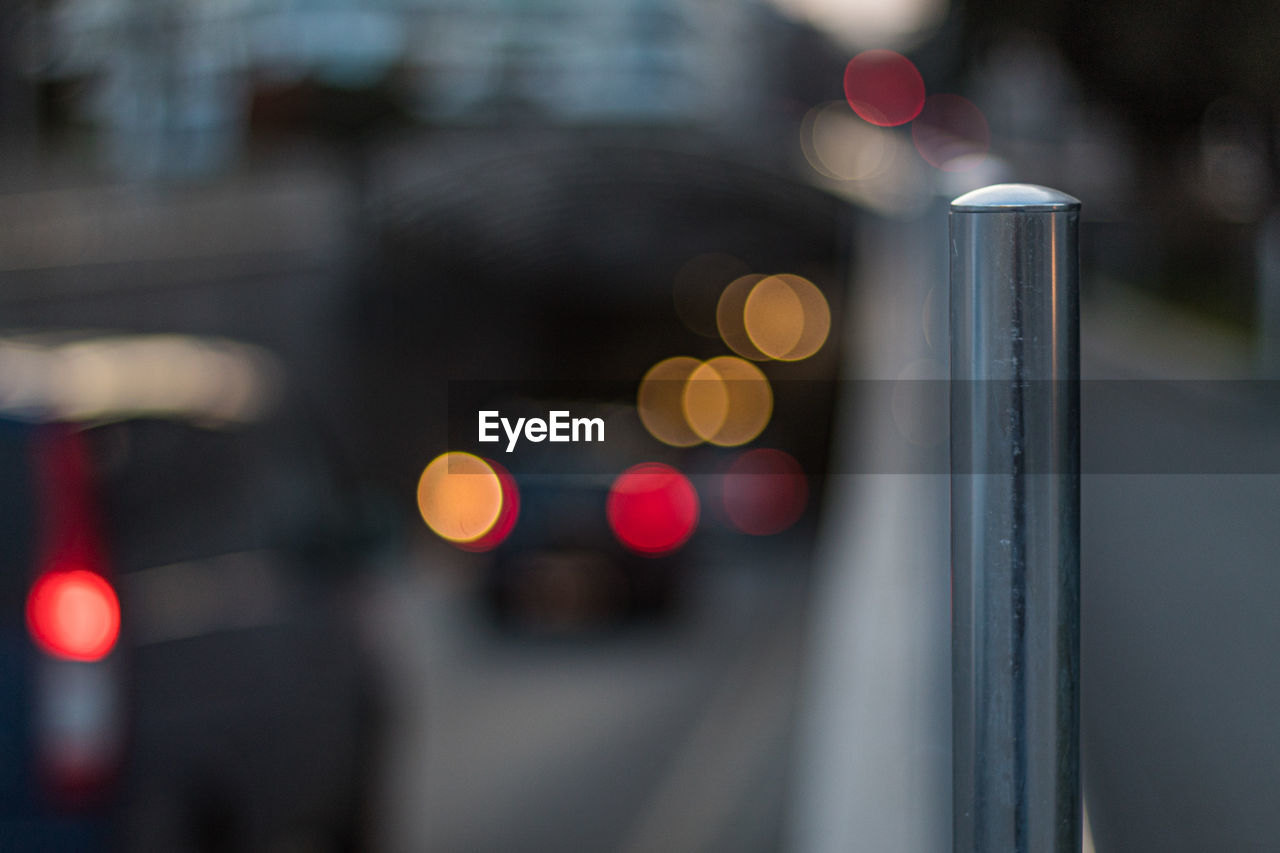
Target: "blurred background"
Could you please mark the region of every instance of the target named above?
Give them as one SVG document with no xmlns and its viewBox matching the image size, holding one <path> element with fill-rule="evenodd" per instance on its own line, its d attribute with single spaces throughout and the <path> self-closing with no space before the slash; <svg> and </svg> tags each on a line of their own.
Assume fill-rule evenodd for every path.
<svg viewBox="0 0 1280 853">
<path fill-rule="evenodd" d="M 934 851 L 950 849 L 949 553 L 945 406 L 916 390 L 948 375 L 946 202 L 971 188 L 1006 181 L 1046 184 L 1082 198 L 1083 375 L 1124 389 L 1083 403 L 1083 756 L 1087 851 L 1280 851 L 1279 629 L 1280 433 L 1274 382 L 1280 374 L 1280 7 L 1265 3 L 948 0 L 9 0 L 0 12 L 0 850 L 751 851 Z M 603 424 L 600 443 L 478 442 L 480 409 L 516 419 L 561 411 Z"/>
</svg>

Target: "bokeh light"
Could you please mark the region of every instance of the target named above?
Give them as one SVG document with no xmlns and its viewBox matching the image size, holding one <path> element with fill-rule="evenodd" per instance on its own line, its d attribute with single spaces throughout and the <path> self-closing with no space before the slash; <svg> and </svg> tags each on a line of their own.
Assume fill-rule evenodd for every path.
<svg viewBox="0 0 1280 853">
<path fill-rule="evenodd" d="M 637 395 L 637 411 L 642 423 L 653 437 L 666 444 L 677 447 L 688 447 L 701 443 L 703 439 L 690 426 L 687 420 L 685 405 L 686 381 L 703 364 L 700 360 L 683 356 L 676 356 L 662 361 L 650 368 L 641 381 Z M 698 409 L 704 422 L 715 415 Z M 728 407 L 726 398 L 720 408 Z"/>
<path fill-rule="evenodd" d="M 803 514 L 808 498 L 807 480 L 799 463 L 793 456 L 781 450 L 766 448 L 756 448 L 742 453 L 733 461 L 722 479 L 722 501 L 725 514 L 735 528 L 750 535 L 764 536 L 779 533 L 792 526 Z"/>
<path fill-rule="evenodd" d="M 861 52 L 849 62 L 844 73 L 844 91 L 849 104 L 856 114 L 866 121 L 882 127 L 897 126 L 912 121 L 920 112 L 925 102 L 925 86 L 922 76 L 910 60 L 894 51 L 878 49 Z"/>
<path fill-rule="evenodd" d="M 935 94 L 927 99 L 922 110 L 912 125 L 912 139 L 921 156 L 930 164 L 945 171 L 964 171 L 980 165 L 989 150 L 991 138 L 988 123 L 982 111 L 969 100 L 954 94 Z"/>
<path fill-rule="evenodd" d="M 808 111 L 801 125 L 801 147 L 808 164 L 822 176 L 839 181 L 859 181 L 871 178 L 884 169 L 890 131 L 871 125 L 860 119 L 852 112 L 848 103 L 841 101 L 820 105 Z"/>
<path fill-rule="evenodd" d="M 749 266 L 740 259 L 724 253 L 713 252 L 699 255 L 686 262 L 675 275 L 673 287 L 673 298 L 675 310 L 679 318 L 689 329 L 702 336 L 712 338 L 718 337 L 716 313 L 719 298 L 725 287 L 735 279 L 749 273 Z"/>
<path fill-rule="evenodd" d="M 709 439 L 717 435 L 723 427 L 729 414 L 730 399 L 728 386 L 717 370 L 705 363 L 699 363 L 687 380 L 682 391 L 682 408 L 686 423 L 700 441 Z"/>
<path fill-rule="evenodd" d="M 488 462 L 472 454 L 454 451 L 441 454 L 427 465 L 419 481 L 417 495 L 419 512 L 428 526 L 442 538 L 455 543 L 473 542 L 486 535 L 499 519 L 503 504 L 503 489 L 500 479 Z"/>
<path fill-rule="evenodd" d="M 759 368 L 747 361 L 733 356 L 721 356 L 704 363 L 691 375 L 686 387 L 686 412 L 689 424 L 705 441 L 721 446 L 737 446 L 754 440 L 768 424 L 773 408 L 773 396 L 770 384 Z M 719 417 L 715 402 L 720 394 L 724 400 L 723 417 Z"/>
<path fill-rule="evenodd" d="M 518 520 L 520 505 L 519 491 L 514 477 L 502 466 L 494 460 L 486 458 L 483 460 L 491 467 L 498 478 L 501 489 L 501 507 L 498 515 L 490 529 L 478 538 L 468 542 L 464 541 L 455 543 L 464 550 L 474 552 L 482 552 L 494 549 L 507 539 L 513 530 Z"/>
<path fill-rule="evenodd" d="M 858 123 L 863 132 L 860 136 L 870 135 L 874 136 L 875 168 L 858 172 L 856 181 L 837 177 L 837 173 L 821 165 L 815 166 L 816 174 L 825 179 L 828 190 L 880 215 L 897 218 L 914 218 L 923 213 L 934 196 L 935 185 L 931 169 L 907 137 L 890 129 L 874 126 L 855 118 L 849 119 Z M 857 151 L 857 146 L 851 142 L 843 149 L 847 152 Z M 814 162 L 816 155 L 807 151 L 810 162 Z"/>
<path fill-rule="evenodd" d="M 642 379 L 637 397 L 637 411 L 647 430 L 659 441 L 677 447 L 688 447 L 706 441 L 723 446 L 736 446 L 753 440 L 766 426 L 772 413 L 773 399 L 772 390 L 765 375 L 750 362 L 734 356 L 721 356 L 706 362 L 678 355 L 658 363 Z M 791 347 L 804 344 L 804 335 L 791 336 L 798 342 Z"/>
<path fill-rule="evenodd" d="M 607 498 L 606 513 L 610 527 L 620 542 L 633 551 L 648 556 L 657 556 L 677 550 L 690 538 L 697 526 L 700 510 L 698 496 L 688 478 L 670 466 L 659 463 L 642 463 L 625 470 L 612 484 Z"/>
<path fill-rule="evenodd" d="M 816 353 L 827 339 L 830 328 L 830 311 L 823 293 L 809 280 L 797 275 L 781 274 L 762 279 L 753 286 L 744 305 L 744 329 L 755 348 L 770 358 L 786 361 L 799 361 Z"/>
<path fill-rule="evenodd" d="M 792 287 L 778 276 L 769 276 L 758 282 L 749 294 L 744 307 L 744 327 L 753 344 L 764 354 L 775 359 L 783 356 L 797 345 L 804 330 L 805 315 L 802 303 Z"/>
<path fill-rule="evenodd" d="M 754 286 L 766 276 L 759 274 L 749 274 L 735 279 L 726 286 L 719 299 L 716 314 L 717 327 L 722 339 L 731 350 L 744 358 L 761 361 L 769 359 L 752 342 L 745 328 L 744 317 L 746 302 Z"/>
<path fill-rule="evenodd" d="M 120 616 L 118 600 L 110 584 L 100 575 L 84 569 L 52 571 L 41 576 L 30 591 L 26 611 L 28 626 L 32 637 L 45 652 L 61 658 L 84 661 L 98 660 L 108 654 L 115 644 L 119 634 Z"/>
</svg>

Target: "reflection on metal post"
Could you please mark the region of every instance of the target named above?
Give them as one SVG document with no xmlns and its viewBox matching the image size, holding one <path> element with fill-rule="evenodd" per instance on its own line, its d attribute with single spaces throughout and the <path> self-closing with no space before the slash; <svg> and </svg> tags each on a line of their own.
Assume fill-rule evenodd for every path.
<svg viewBox="0 0 1280 853">
<path fill-rule="evenodd" d="M 952 201 L 950 216 L 951 280 L 951 476 L 954 850 L 958 853 L 1079 853 L 1081 846 L 1079 771 L 1079 491 L 1078 199 L 1044 187 L 1009 184 L 979 189 Z"/>
</svg>

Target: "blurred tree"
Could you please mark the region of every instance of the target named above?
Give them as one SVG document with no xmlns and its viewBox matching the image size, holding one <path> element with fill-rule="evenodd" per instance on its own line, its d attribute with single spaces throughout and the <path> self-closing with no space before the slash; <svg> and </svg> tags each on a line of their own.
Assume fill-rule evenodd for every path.
<svg viewBox="0 0 1280 853">
<path fill-rule="evenodd" d="M 1280 5 L 1268 0 L 1165 0 L 1159 3 L 1105 0 L 1043 0 L 1034 4 L 1020 0 L 971 0 L 964 9 L 968 41 L 980 49 L 1015 32 L 1035 31 L 1046 34 L 1058 45 L 1088 90 L 1130 112 L 1142 132 L 1162 137 L 1197 123 L 1210 102 L 1230 93 L 1272 107 L 1280 100 L 1280 53 L 1273 48 L 1280 31 Z"/>
<path fill-rule="evenodd" d="M 1163 0 L 1157 3 L 1128 0 L 970 0 L 962 9 L 964 64 L 976 68 L 998 44 L 1034 32 L 1052 42 L 1076 75 L 1086 101 L 1108 105 L 1125 118 L 1137 143 L 1135 186 L 1160 261 L 1144 271 L 1149 285 L 1171 297 L 1183 298 L 1222 316 L 1248 322 L 1253 309 L 1251 233 L 1260 217 L 1280 202 L 1277 124 L 1280 116 L 1280 53 L 1274 46 L 1280 31 L 1280 3 L 1268 0 Z"/>
</svg>

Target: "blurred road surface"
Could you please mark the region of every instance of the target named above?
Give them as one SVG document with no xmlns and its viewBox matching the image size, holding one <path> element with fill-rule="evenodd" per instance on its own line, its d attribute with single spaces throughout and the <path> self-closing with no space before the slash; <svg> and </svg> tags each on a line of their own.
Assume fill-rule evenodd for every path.
<svg viewBox="0 0 1280 853">
<path fill-rule="evenodd" d="M 806 572 L 794 553 L 779 546 L 731 556 L 696 573 L 688 608 L 669 623 L 631 627 L 593 636 L 525 637 L 498 634 L 485 621 L 463 576 L 428 564 L 404 586 L 387 587 L 376 616 L 398 688 L 388 753 L 382 847 L 389 851 L 474 850 L 765 851 L 779 847 L 792 711 L 801 645 Z"/>
<path fill-rule="evenodd" d="M 1274 807 L 1274 793 L 1280 786 L 1280 731 L 1275 710 L 1280 701 L 1280 673 L 1274 658 L 1280 643 L 1280 575 L 1275 566 L 1280 552 L 1280 439 L 1272 389 L 1247 383 L 1212 381 L 1250 376 L 1251 365 L 1240 347 L 1159 308 L 1119 302 L 1096 312 L 1085 350 L 1085 376 L 1113 378 L 1192 377 L 1202 381 L 1170 385 L 1135 383 L 1133 394 L 1084 411 L 1084 460 L 1106 458 L 1134 437 L 1147 443 L 1167 465 L 1156 473 L 1087 475 L 1082 480 L 1082 760 L 1093 835 L 1100 851 L 1272 851 L 1280 834 L 1280 816 Z M 1204 463 L 1220 452 L 1240 455 L 1253 473 L 1215 472 Z"/>
</svg>

